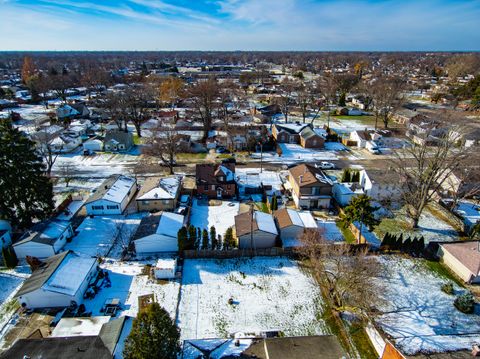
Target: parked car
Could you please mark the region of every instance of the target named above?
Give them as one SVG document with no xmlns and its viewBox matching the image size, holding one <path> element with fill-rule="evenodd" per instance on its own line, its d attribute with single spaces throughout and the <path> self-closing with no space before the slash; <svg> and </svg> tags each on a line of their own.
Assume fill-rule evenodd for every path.
<svg viewBox="0 0 480 359">
<path fill-rule="evenodd" d="M 316 167 L 322 169 L 335 169 L 335 164 L 330 162 L 323 161 L 317 164 L 316 163 Z"/>
</svg>

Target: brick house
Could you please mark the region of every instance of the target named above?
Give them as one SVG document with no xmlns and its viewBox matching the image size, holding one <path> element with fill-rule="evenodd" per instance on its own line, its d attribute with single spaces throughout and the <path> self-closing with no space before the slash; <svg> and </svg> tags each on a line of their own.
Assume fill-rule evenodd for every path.
<svg viewBox="0 0 480 359">
<path fill-rule="evenodd" d="M 312 124 L 303 124 L 296 122 L 298 123 L 275 124 L 272 128 L 272 134 L 275 139 L 278 143 L 287 143 L 298 144 L 305 148 L 324 148 L 324 138 L 315 133 L 312 128 Z"/>
<path fill-rule="evenodd" d="M 235 196 L 236 192 L 235 169 L 235 163 L 222 163 L 220 164 L 196 164 L 196 180 L 197 194 L 205 196 L 209 198 L 231 198 Z"/>
<path fill-rule="evenodd" d="M 319 209 L 317 208 L 328 209 L 331 203 L 333 183 L 322 170 L 310 165 L 302 164 L 289 169 L 288 183 L 291 188 L 293 199 L 297 208 L 304 209 Z"/>
</svg>

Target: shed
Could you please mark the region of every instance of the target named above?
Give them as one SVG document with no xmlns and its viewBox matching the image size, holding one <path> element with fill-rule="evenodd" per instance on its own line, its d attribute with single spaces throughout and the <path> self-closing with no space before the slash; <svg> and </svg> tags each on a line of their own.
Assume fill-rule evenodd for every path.
<svg viewBox="0 0 480 359">
<path fill-rule="evenodd" d="M 175 278 L 176 269 L 177 265 L 177 260 L 173 258 L 171 259 L 159 259 L 156 264 L 154 268 L 154 270 L 155 278 L 160 279 L 171 279 Z"/>
</svg>

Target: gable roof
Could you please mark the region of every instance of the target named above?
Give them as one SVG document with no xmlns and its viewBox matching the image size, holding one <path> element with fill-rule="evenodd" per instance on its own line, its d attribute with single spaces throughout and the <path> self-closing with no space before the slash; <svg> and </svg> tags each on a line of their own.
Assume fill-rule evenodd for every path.
<svg viewBox="0 0 480 359">
<path fill-rule="evenodd" d="M 22 286 L 16 294 L 16 298 L 24 294 L 31 292 L 40 288 L 44 285 L 71 251 L 66 251 L 48 258 L 44 261 L 40 267 L 33 271 L 31 276 L 25 280 Z"/>
<path fill-rule="evenodd" d="M 269 233 L 277 235 L 278 233 L 274 220 L 272 215 L 262 212 L 258 211 L 254 211 L 252 221 L 252 215 L 250 211 L 235 216 L 235 230 L 237 236 L 242 236 L 251 233 L 251 229 L 254 232 L 258 230 Z"/>
<path fill-rule="evenodd" d="M 196 164 L 196 179 L 197 183 L 206 184 L 215 184 L 219 183 L 216 176 L 224 175 L 226 179 L 226 182 L 234 183 L 235 181 L 234 175 L 235 171 L 235 164 L 231 163 L 224 163 L 220 164 Z M 217 171 L 220 169 L 220 172 Z"/>
<path fill-rule="evenodd" d="M 127 132 L 122 131 L 110 130 L 112 131 L 107 131 L 104 138 L 104 142 L 109 142 L 111 141 L 123 144 L 130 144 L 132 140 L 132 134 Z"/>
<path fill-rule="evenodd" d="M 289 169 L 289 173 L 295 181 L 300 187 L 304 187 L 315 184 L 321 184 L 330 186 L 334 186 L 332 182 L 321 169 L 315 167 L 311 165 L 301 164 L 296 166 Z"/>
<path fill-rule="evenodd" d="M 53 220 L 51 221 L 43 222 L 36 225 L 30 230 L 24 233 L 18 242 L 14 242 L 13 246 L 16 246 L 30 242 L 34 242 L 49 245 L 53 245 L 56 241 L 67 229 L 70 225 L 68 221 Z"/>
<path fill-rule="evenodd" d="M 150 177 L 146 179 L 139 192 L 137 196 L 136 200 L 164 200 L 175 199 L 180 188 L 181 180 L 181 176 L 174 176 L 172 177 L 161 178 L 159 177 Z"/>
<path fill-rule="evenodd" d="M 100 199 L 104 199 L 112 202 L 119 203 L 128 195 L 128 193 L 136 183 L 135 179 L 121 175 L 115 174 L 117 175 L 112 175 L 104 181 L 100 187 L 91 195 L 85 203 L 86 204 L 96 201 Z"/>
<path fill-rule="evenodd" d="M 478 276 L 480 273 L 480 241 L 466 241 L 464 242 L 446 243 L 441 245 L 442 248 L 453 256 L 467 268 L 470 270 L 473 275 Z"/>
<path fill-rule="evenodd" d="M 307 128 L 310 128 L 311 124 L 302 124 L 297 122 L 295 123 L 275 124 L 275 128 L 276 127 L 278 132 L 283 131 L 284 131 L 290 134 L 298 134 Z"/>
<path fill-rule="evenodd" d="M 274 216 L 277 220 L 277 222 L 281 230 L 282 229 L 288 227 L 292 225 L 305 228 L 317 228 L 317 225 L 313 217 L 310 212 L 306 211 L 298 211 L 291 209 L 284 208 L 279 210 L 275 211 Z"/>
</svg>

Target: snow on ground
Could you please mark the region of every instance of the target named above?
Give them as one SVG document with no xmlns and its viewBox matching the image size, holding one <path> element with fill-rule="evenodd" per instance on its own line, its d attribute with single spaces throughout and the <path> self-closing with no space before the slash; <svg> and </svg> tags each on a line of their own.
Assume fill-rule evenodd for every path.
<svg viewBox="0 0 480 359">
<path fill-rule="evenodd" d="M 422 214 L 419 223 L 419 235 L 423 235 L 425 240 L 425 244 L 431 241 L 441 241 L 448 242 L 458 240 L 458 234 L 456 230 L 450 225 L 444 221 L 437 217 L 429 211 L 425 210 Z"/>
<path fill-rule="evenodd" d="M 65 246 L 64 250 L 72 250 L 78 253 L 90 256 L 104 256 L 108 254 L 116 258 L 122 250 L 119 248 L 114 248 L 110 254 L 109 252 L 113 247 L 121 247 L 121 243 L 115 243 L 116 238 L 125 241 L 133 235 L 141 220 L 145 213 L 136 213 L 126 217 L 121 215 L 107 216 L 87 217 L 75 231 L 80 232 Z M 119 237 L 119 231 L 122 233 Z M 118 246 L 114 246 L 114 244 L 119 244 Z"/>
<path fill-rule="evenodd" d="M 181 329 L 182 339 L 223 338 L 234 332 L 247 332 L 276 329 L 281 330 L 288 336 L 326 334 L 327 330 L 324 323 L 319 317 L 322 307 L 322 300 L 318 287 L 310 276 L 302 272 L 295 261 L 281 257 L 258 257 L 251 259 L 209 260 L 186 260 L 184 263 L 179 312 L 177 323 Z M 227 303 L 231 297 L 233 304 Z"/>
<path fill-rule="evenodd" d="M 263 155 L 263 159 L 265 162 L 278 163 L 284 163 L 288 164 L 298 162 L 328 161 L 334 160 L 338 160 L 340 156 L 344 156 L 343 150 L 336 150 L 314 149 L 304 148 L 297 144 L 280 143 L 279 145 L 282 151 L 282 155 L 280 156 L 275 153 L 268 153 Z M 351 160 L 358 160 L 360 158 L 349 153 L 347 157 Z M 261 154 L 257 153 L 252 154 L 252 158 L 259 158 Z"/>
<path fill-rule="evenodd" d="M 320 230 L 322 235 L 325 239 L 329 241 L 333 241 L 337 242 L 344 241 L 344 238 L 342 234 L 334 221 L 322 220 L 317 220 L 317 225 Z M 288 239 L 283 239 L 282 241 L 283 247 L 297 247 L 302 246 L 301 240 L 294 238 L 290 238 Z"/>
<path fill-rule="evenodd" d="M 268 185 L 272 185 L 272 190 L 279 191 L 281 190 L 283 182 L 281 176 L 282 174 L 285 178 L 288 172 L 284 171 L 270 171 L 266 170 L 260 171 L 260 168 L 237 168 L 235 174 L 239 188 L 239 193 L 244 196 L 245 192 L 245 188 L 249 187 L 252 188 L 257 188 L 261 187 L 261 184 Z"/>
<path fill-rule="evenodd" d="M 459 201 L 459 202 L 455 210 L 455 212 L 459 215 L 463 217 L 464 221 L 465 224 L 469 227 L 473 226 L 476 222 L 480 221 L 480 206 L 474 203 L 467 201 Z"/>
<path fill-rule="evenodd" d="M 234 217 L 239 213 L 239 202 L 231 201 L 222 201 L 220 206 L 211 206 L 205 201 L 200 201 L 194 198 L 191 210 L 190 219 L 190 224 L 196 227 L 209 230 L 211 226 L 215 226 L 217 235 L 221 235 L 223 237 L 228 227 L 234 226 Z"/>
<path fill-rule="evenodd" d="M 22 120 L 27 120 L 31 121 L 41 119 L 48 119 L 47 113 L 49 112 L 56 111 L 53 109 L 45 109 L 45 105 L 36 105 L 22 104 L 17 107 L 4 109 L 5 110 L 0 111 L 0 118 L 7 118 L 11 112 L 15 112 L 20 114 Z"/>
<path fill-rule="evenodd" d="M 113 174 L 123 174 L 128 173 L 129 169 L 133 167 L 139 160 L 138 153 L 138 148 L 135 148 L 128 153 L 123 154 L 105 153 L 98 153 L 92 156 L 83 156 L 82 151 L 78 150 L 72 153 L 59 155 L 52 169 L 52 174 L 57 175 L 62 165 L 68 163 L 75 166 L 75 177 L 105 178 Z"/>
<path fill-rule="evenodd" d="M 156 299 L 160 305 L 166 309 L 172 318 L 174 318 L 178 301 L 178 296 L 180 285 L 179 281 L 166 281 L 158 282 L 154 279 L 150 279 L 147 275 L 142 275 L 142 269 L 147 262 L 127 262 L 107 261 L 100 266 L 107 271 L 111 282 L 111 287 L 102 287 L 94 298 L 84 300 L 87 311 L 92 311 L 92 315 L 103 315 L 100 311 L 107 299 L 116 298 L 120 299 L 122 309 L 117 316 L 122 316 L 126 315 L 135 317 L 139 311 L 138 300 L 139 295 L 154 294 Z M 154 264 L 153 260 L 150 264 Z"/>
<path fill-rule="evenodd" d="M 83 206 L 84 202 L 83 200 L 73 200 L 62 213 L 61 213 L 55 218 L 59 220 L 70 221 L 73 217 L 80 209 Z"/>
<path fill-rule="evenodd" d="M 383 314 L 376 318 L 376 322 L 383 331 L 393 338 L 400 349 L 407 355 L 413 355 L 419 352 L 440 352 L 470 349 L 480 338 L 480 314 L 478 310 L 476 314 L 464 314 L 453 307 L 454 295 L 449 295 L 441 291 L 440 287 L 446 280 L 437 276 L 426 268 L 421 260 L 408 259 L 389 256 L 380 256 L 379 259 L 384 268 L 384 276 L 380 279 L 385 289 L 381 292 L 385 302 L 380 304 L 378 308 Z M 462 291 L 457 285 L 455 289 L 456 295 Z"/>
</svg>

